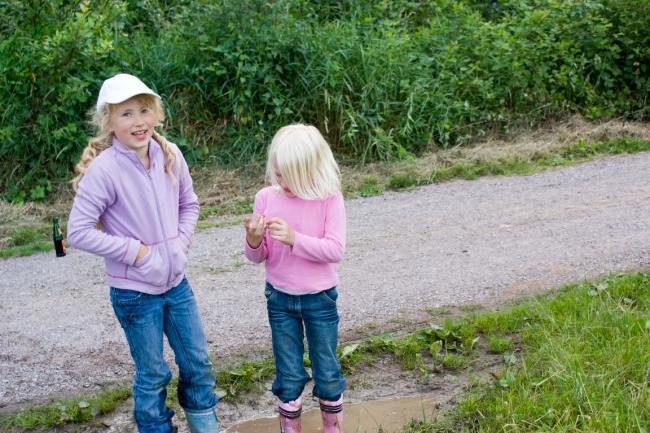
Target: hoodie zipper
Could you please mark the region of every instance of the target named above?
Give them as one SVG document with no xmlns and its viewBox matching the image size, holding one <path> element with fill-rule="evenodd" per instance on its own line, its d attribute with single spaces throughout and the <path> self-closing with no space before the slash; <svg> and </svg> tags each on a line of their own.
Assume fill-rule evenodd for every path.
<svg viewBox="0 0 650 433">
<path fill-rule="evenodd" d="M 167 240 L 167 236 L 160 208 L 160 205 L 156 187 L 150 172 L 155 162 L 150 161 L 150 170 L 147 170 L 141 160 L 136 155 L 137 162 L 133 160 L 131 156 L 127 156 L 138 168 L 145 176 L 148 179 L 152 189 L 158 218 L 163 237 L 163 246 L 168 263 L 169 268 L 166 280 L 165 285 L 171 280 L 172 260 Z"/>
<path fill-rule="evenodd" d="M 163 244 L 168 261 L 169 268 L 165 285 L 170 281 L 171 277 L 172 265 L 172 260 L 171 255 L 169 250 L 168 239 L 165 228 L 160 207 L 158 195 L 150 171 L 145 170 L 146 175 L 150 182 L 152 189 L 154 193 L 154 198 L 156 205 L 157 212 L 160 225 L 163 236 Z M 152 168 L 154 163 L 151 163 Z"/>
</svg>

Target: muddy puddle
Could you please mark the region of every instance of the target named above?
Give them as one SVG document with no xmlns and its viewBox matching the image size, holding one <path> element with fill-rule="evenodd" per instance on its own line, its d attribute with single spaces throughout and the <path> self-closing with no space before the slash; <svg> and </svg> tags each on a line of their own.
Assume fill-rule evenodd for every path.
<svg viewBox="0 0 650 433">
<path fill-rule="evenodd" d="M 435 416 L 435 407 L 438 402 L 433 396 L 417 396 L 386 400 L 369 401 L 355 404 L 349 404 L 345 405 L 344 428 L 345 433 L 377 433 L 381 426 L 383 433 L 401 433 L 405 424 L 412 419 L 418 420 L 431 419 Z M 248 421 L 233 426 L 228 429 L 226 433 L 262 433 L 279 431 L 279 422 L 276 416 L 271 418 L 265 418 Z M 302 421 L 302 431 L 306 433 L 323 432 L 320 412 L 318 408 L 303 412 Z"/>
</svg>

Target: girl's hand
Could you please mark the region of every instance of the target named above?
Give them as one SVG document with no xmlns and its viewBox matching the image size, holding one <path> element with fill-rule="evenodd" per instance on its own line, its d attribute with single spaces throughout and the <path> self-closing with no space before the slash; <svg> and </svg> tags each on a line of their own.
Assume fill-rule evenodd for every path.
<svg viewBox="0 0 650 433">
<path fill-rule="evenodd" d="M 267 220 L 266 226 L 272 239 L 277 240 L 289 246 L 293 246 L 295 238 L 295 233 L 293 229 L 291 229 L 285 221 L 279 218 L 275 217 Z"/>
<path fill-rule="evenodd" d="M 264 235 L 265 229 L 265 218 L 261 215 L 255 214 L 251 216 L 246 216 L 244 219 L 244 224 L 246 231 L 246 240 L 249 245 L 250 246 L 255 249 L 259 247 L 262 241 Z"/>
<path fill-rule="evenodd" d="M 149 253 L 149 247 L 141 243 L 139 249 L 139 250 L 134 263 L 134 266 L 139 264 L 144 257 Z"/>
</svg>

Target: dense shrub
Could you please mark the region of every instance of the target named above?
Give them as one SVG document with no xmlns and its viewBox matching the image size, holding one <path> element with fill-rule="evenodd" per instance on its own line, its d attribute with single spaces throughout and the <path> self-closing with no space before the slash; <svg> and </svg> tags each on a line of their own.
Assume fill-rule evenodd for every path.
<svg viewBox="0 0 650 433">
<path fill-rule="evenodd" d="M 190 161 L 215 160 L 224 165 L 240 165 L 262 157 L 272 133 L 283 124 L 300 121 L 314 124 L 323 130 L 339 155 L 360 160 L 401 158 L 435 146 L 460 145 L 490 131 L 502 131 L 520 123 L 532 125 L 546 118 L 576 111 L 593 118 L 617 116 L 646 120 L 650 70 L 650 2 L 633 0 L 527 0 L 455 1 L 281 0 L 270 2 L 259 0 L 128 0 L 108 2 L 52 0 L 28 2 L 0 0 L 0 101 L 0 189 L 7 200 L 42 199 L 56 182 L 66 181 L 91 131 L 86 126 L 86 111 L 92 107 L 102 79 L 121 71 L 136 74 L 162 94 L 168 111 L 167 135 L 181 146 Z"/>
</svg>

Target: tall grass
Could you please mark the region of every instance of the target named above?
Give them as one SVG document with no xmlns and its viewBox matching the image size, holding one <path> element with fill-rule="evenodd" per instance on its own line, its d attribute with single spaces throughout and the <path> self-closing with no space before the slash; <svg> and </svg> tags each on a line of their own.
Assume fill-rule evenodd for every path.
<svg viewBox="0 0 650 433">
<path fill-rule="evenodd" d="M 310 0 L 249 1 L 221 0 L 163 0 L 102 2 L 54 0 L 23 2 L 7 0 L 0 9 L 0 68 L 3 72 L 0 88 L 3 109 L 0 113 L 0 185 L 4 198 L 16 201 L 43 199 L 56 183 L 68 178 L 89 134 L 84 113 L 91 108 L 102 80 L 119 71 L 134 73 L 156 89 L 167 103 L 169 137 L 177 142 L 191 161 L 216 160 L 225 165 L 241 165 L 262 157 L 272 134 L 282 125 L 298 121 L 314 124 L 324 131 L 340 156 L 362 161 L 403 158 L 426 149 L 463 144 L 485 134 L 576 111 L 593 118 L 617 116 L 647 120 L 650 54 L 650 2 L 626 0 L 505 0 L 497 2 L 461 1 L 382 1 L 354 0 L 317 2 Z"/>
</svg>

